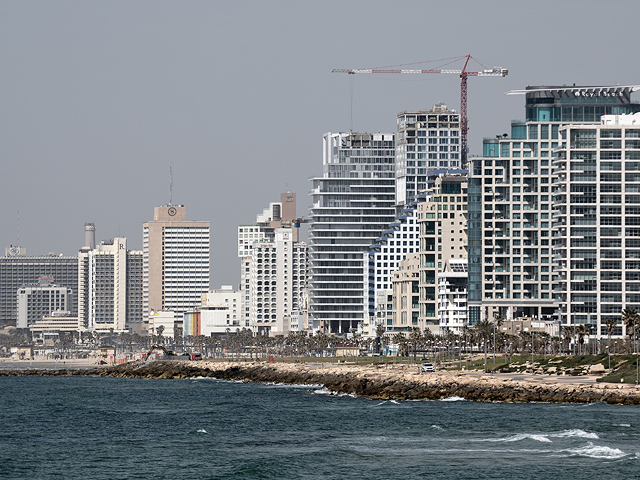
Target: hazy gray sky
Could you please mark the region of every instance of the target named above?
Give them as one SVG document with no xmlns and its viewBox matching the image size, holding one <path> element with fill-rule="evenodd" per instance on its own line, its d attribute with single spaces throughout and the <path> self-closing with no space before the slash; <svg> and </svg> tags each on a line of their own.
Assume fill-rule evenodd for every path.
<svg viewBox="0 0 640 480">
<path fill-rule="evenodd" d="M 236 225 L 254 222 L 256 214 L 287 189 L 298 193 L 298 215 L 307 215 L 309 178 L 321 173 L 322 133 L 350 129 L 350 76 L 330 73 L 332 68 L 362 68 L 414 63 L 471 54 L 486 67 L 497 65 L 510 69 L 507 78 L 470 78 L 469 83 L 470 154 L 480 154 L 482 138 L 509 131 L 510 119 L 523 119 L 523 96 L 503 96 L 508 90 L 546 84 L 640 84 L 637 25 L 640 1 L 617 1 L 341 1 L 108 1 L 0 1 L 0 151 L 3 169 L 0 177 L 1 227 L 0 249 L 18 242 L 17 215 L 20 211 L 20 242 L 30 254 L 59 253 L 74 255 L 84 242 L 83 223 L 95 222 L 98 240 L 126 235 L 132 248 L 141 248 L 142 223 L 152 218 L 153 206 L 169 202 L 169 165 L 174 167 L 174 203 L 186 204 L 188 219 L 212 221 L 212 288 L 240 281 L 236 246 Z M 353 77 L 353 130 L 394 133 L 396 113 L 405 109 L 429 108 L 440 100 L 459 110 L 459 78 L 455 75 L 362 75 Z"/>
</svg>

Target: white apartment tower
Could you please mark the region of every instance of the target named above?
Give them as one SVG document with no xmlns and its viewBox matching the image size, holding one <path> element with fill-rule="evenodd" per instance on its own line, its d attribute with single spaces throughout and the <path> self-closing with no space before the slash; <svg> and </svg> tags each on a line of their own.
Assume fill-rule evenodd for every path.
<svg viewBox="0 0 640 480">
<path fill-rule="evenodd" d="M 209 291 L 210 273 L 210 223 L 203 221 L 186 221 L 186 208 L 182 205 L 166 205 L 154 207 L 154 220 L 143 223 L 143 278 L 144 312 L 145 316 L 154 311 L 173 311 L 176 317 L 182 319 L 183 313 L 201 304 L 201 296 Z"/>
<path fill-rule="evenodd" d="M 323 176 L 312 178 L 312 206 L 310 212 L 310 246 L 309 315 L 315 326 L 329 332 L 345 334 L 369 318 L 369 269 L 368 248 L 395 219 L 395 143 L 393 134 L 350 133 L 326 133 L 323 138 Z"/>
<path fill-rule="evenodd" d="M 559 133 L 560 126 L 578 124 L 600 124 L 602 114 L 627 114 L 640 111 L 640 105 L 631 101 L 631 93 L 639 87 L 628 86 L 593 87 L 528 87 L 524 91 L 511 92 L 525 95 L 526 120 L 512 122 L 510 135 L 506 133 L 484 140 L 483 157 L 470 159 L 469 202 L 469 322 L 474 324 L 482 319 L 492 319 L 499 313 L 507 319 L 523 316 L 541 319 L 553 317 L 556 308 L 552 292 L 555 262 L 552 251 L 553 217 L 553 187 L 559 176 L 553 171 L 553 162 L 563 141 Z"/>
<path fill-rule="evenodd" d="M 254 243 L 250 263 L 249 287 L 250 307 L 250 325 L 253 332 L 260 335 L 279 334 L 287 334 L 290 328 L 292 317 L 296 317 L 303 308 L 303 301 L 306 288 L 307 268 L 307 247 L 305 243 L 294 241 L 294 233 L 292 228 L 276 228 L 273 242 L 265 243 Z"/>
<path fill-rule="evenodd" d="M 273 202 L 258 215 L 254 224 L 248 225 L 242 225 L 238 227 L 238 255 L 241 259 L 241 280 L 240 289 L 242 293 L 241 298 L 241 325 L 246 328 L 251 328 L 250 313 L 251 300 L 250 291 L 250 274 L 253 245 L 257 243 L 270 243 L 275 241 L 275 232 L 278 227 L 292 228 L 292 240 L 297 243 L 298 239 L 299 224 L 296 215 L 296 192 L 285 192 L 280 194 L 280 202 Z"/>
<path fill-rule="evenodd" d="M 428 178 L 434 174 L 451 172 L 460 174 L 461 162 L 461 135 L 460 114 L 447 108 L 446 104 L 438 103 L 430 110 L 405 111 L 397 115 L 396 166 L 396 200 L 398 205 L 409 205 L 417 198 L 420 193 L 428 188 Z"/>
<path fill-rule="evenodd" d="M 415 204 L 410 208 L 405 208 L 383 232 L 373 245 L 369 246 L 369 313 L 370 319 L 379 318 L 376 314 L 378 310 L 377 299 L 381 299 L 386 304 L 386 297 L 378 294 L 391 289 L 394 274 L 408 254 L 417 253 L 419 249 L 419 231 Z M 375 336 L 378 321 L 373 321 L 373 328 L 369 328 L 369 335 Z"/>
<path fill-rule="evenodd" d="M 457 334 L 462 333 L 462 327 L 467 326 L 468 276 L 467 259 L 451 259 L 446 261 L 441 273 L 438 276 L 438 309 L 440 333 L 443 334 L 447 331 L 451 331 Z"/>
<path fill-rule="evenodd" d="M 554 260 L 558 263 L 554 267 L 554 289 L 559 307 L 558 315 L 563 325 L 587 325 L 596 338 L 606 337 L 608 333 L 607 321 L 612 320 L 617 322 L 613 334 L 617 336 L 627 335 L 620 314 L 625 308 L 640 310 L 640 112 L 633 115 L 604 115 L 599 125 L 569 125 L 560 129 L 562 144 L 554 161 L 554 209 L 553 218 Z"/>
</svg>

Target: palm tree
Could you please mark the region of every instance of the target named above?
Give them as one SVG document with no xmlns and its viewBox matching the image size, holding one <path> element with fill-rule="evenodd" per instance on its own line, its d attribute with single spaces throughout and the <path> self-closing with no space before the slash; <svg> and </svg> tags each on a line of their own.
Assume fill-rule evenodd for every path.
<svg viewBox="0 0 640 480">
<path fill-rule="evenodd" d="M 163 325 L 159 325 L 156 329 L 156 330 L 158 337 L 158 342 L 161 343 L 162 341 L 162 337 L 164 330 L 165 327 Z"/>
<path fill-rule="evenodd" d="M 485 319 L 480 321 L 475 325 L 474 329 L 479 339 L 483 340 L 484 346 L 484 353 L 485 367 L 487 363 L 487 344 L 490 338 L 493 331 L 494 327 L 493 323 Z"/>
<path fill-rule="evenodd" d="M 419 343 L 420 343 L 422 339 L 422 335 L 420 330 L 419 327 L 413 327 L 411 333 L 410 331 L 409 337 L 413 346 L 414 359 L 414 363 L 416 359 L 416 350 Z"/>
<path fill-rule="evenodd" d="M 618 322 L 617 319 L 610 317 L 606 319 L 605 324 L 607 328 L 608 332 L 608 347 L 610 351 L 611 349 L 611 337 L 614 332 Z"/>
<path fill-rule="evenodd" d="M 633 337 L 637 323 L 640 322 L 640 316 L 636 309 L 632 309 L 627 308 L 622 311 L 622 320 L 625 326 L 625 330 L 631 341 Z"/>
<path fill-rule="evenodd" d="M 577 327 L 576 333 L 578 337 L 579 350 L 579 354 L 582 354 L 582 346 L 584 343 L 584 338 L 590 334 L 590 328 L 583 324 Z"/>
<path fill-rule="evenodd" d="M 397 346 L 397 351 L 396 356 L 404 356 L 405 351 L 406 349 L 406 345 L 407 339 L 404 334 L 405 333 L 399 332 L 393 336 L 393 341 Z"/>
<path fill-rule="evenodd" d="M 565 340 L 567 340 L 567 351 L 568 349 L 570 355 L 569 347 L 570 349 L 570 342 L 573 337 L 575 332 L 573 327 L 569 325 L 565 325 L 562 329 L 562 333 L 564 337 Z"/>
</svg>

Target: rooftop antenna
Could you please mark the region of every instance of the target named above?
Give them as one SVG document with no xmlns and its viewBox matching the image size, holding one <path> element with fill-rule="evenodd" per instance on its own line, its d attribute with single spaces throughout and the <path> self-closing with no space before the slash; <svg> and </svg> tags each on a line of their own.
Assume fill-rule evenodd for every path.
<svg viewBox="0 0 640 480">
<path fill-rule="evenodd" d="M 172 205 L 173 187 L 173 174 L 172 165 L 170 165 L 170 198 L 169 205 Z"/>
</svg>

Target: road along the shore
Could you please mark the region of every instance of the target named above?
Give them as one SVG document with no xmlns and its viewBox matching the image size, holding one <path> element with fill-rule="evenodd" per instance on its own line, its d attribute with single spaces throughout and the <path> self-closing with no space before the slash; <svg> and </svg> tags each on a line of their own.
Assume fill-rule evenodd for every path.
<svg viewBox="0 0 640 480">
<path fill-rule="evenodd" d="M 220 379 L 255 382 L 312 385 L 322 385 L 332 392 L 378 399 L 411 400 L 438 400 L 451 397 L 460 397 L 472 401 L 495 402 L 607 403 L 614 404 L 640 405 L 640 387 L 627 385 L 583 383 L 576 377 L 576 383 L 552 382 L 550 375 L 545 377 L 545 382 L 516 380 L 509 378 L 496 378 L 489 375 L 463 374 L 452 372 L 420 373 L 417 367 L 394 368 L 382 366 L 362 366 L 348 365 L 288 363 L 229 363 L 202 361 L 155 361 L 147 363 L 135 362 L 121 365 L 83 369 L 12 369 L 0 370 L 0 376 L 110 376 L 128 378 L 143 378 L 174 379 L 200 377 L 212 377 Z"/>
</svg>

